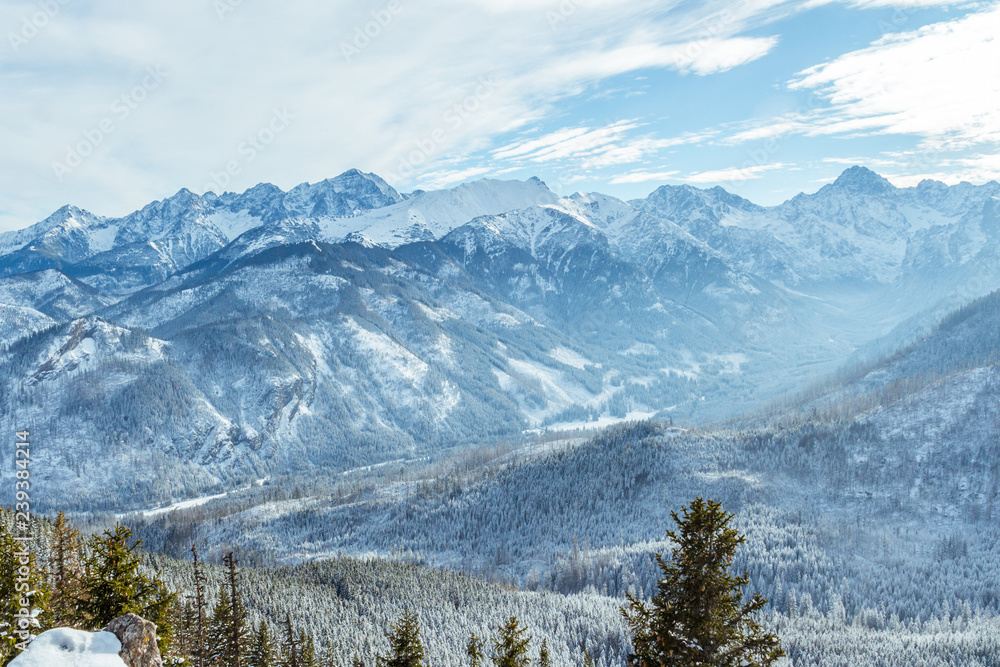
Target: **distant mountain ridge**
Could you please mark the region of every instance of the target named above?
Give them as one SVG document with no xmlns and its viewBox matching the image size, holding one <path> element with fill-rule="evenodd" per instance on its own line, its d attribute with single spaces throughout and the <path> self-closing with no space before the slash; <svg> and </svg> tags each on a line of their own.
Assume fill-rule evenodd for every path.
<svg viewBox="0 0 1000 667">
<path fill-rule="evenodd" d="M 924 184 L 901 190 L 868 169 L 854 166 L 829 186 L 774 207 L 762 207 L 718 188 L 662 185 L 644 199 L 627 202 L 598 193 L 557 196 L 541 181 L 476 181 L 445 190 L 402 195 L 376 175 L 354 171 L 285 192 L 268 183 L 237 193 L 197 195 L 186 190 L 115 220 L 67 206 L 25 230 L 0 235 L 0 393 L 4 398 L 3 423 L 26 419 L 50 425 L 49 484 L 56 495 L 81 489 L 73 502 L 92 503 L 97 460 L 142 461 L 135 478 L 108 491 L 109 507 L 167 499 L 308 466 L 334 470 L 519 434 L 526 428 L 556 428 L 656 414 L 688 422 L 728 417 L 831 371 L 875 338 L 904 341 L 948 311 L 1000 286 L 1000 184 Z"/>
</svg>

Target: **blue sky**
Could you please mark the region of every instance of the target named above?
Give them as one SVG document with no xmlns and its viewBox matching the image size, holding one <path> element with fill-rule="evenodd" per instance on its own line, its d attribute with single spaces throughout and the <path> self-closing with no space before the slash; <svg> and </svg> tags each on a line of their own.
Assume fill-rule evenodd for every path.
<svg viewBox="0 0 1000 667">
<path fill-rule="evenodd" d="M 363 2 L 200 0 L 129 4 L 100 0 L 16 0 L 0 4 L 0 230 L 24 227 L 68 202 L 104 215 L 120 215 L 181 189 L 240 191 L 265 180 L 286 188 L 327 178 L 353 167 L 378 173 L 402 191 L 448 186 L 476 178 L 541 178 L 560 193 L 597 190 L 624 198 L 643 196 L 664 182 L 723 187 L 762 204 L 773 204 L 828 182 L 852 163 L 866 164 L 902 187 L 924 179 L 984 182 L 1000 175 L 1000 4 L 979 2 L 943 4 L 932 0 L 745 0 L 697 3 L 632 0 L 378 0 Z"/>
</svg>

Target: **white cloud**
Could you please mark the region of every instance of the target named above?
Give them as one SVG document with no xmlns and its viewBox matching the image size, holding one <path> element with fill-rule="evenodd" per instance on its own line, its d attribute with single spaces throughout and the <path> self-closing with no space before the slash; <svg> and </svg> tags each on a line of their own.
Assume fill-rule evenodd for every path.
<svg viewBox="0 0 1000 667">
<path fill-rule="evenodd" d="M 846 3 L 852 7 L 862 9 L 878 9 L 887 8 L 914 9 L 947 6 L 958 7 L 972 5 L 979 1 L 977 0 L 862 0 L 852 0 Z"/>
<path fill-rule="evenodd" d="M 761 178 L 766 172 L 791 167 L 789 163 L 770 163 L 761 165 L 728 168 L 691 174 L 677 179 L 687 183 L 704 184 L 732 183 Z"/>
<path fill-rule="evenodd" d="M 763 123 L 759 121 L 745 124 L 748 129 L 741 130 L 720 140 L 722 144 L 732 145 L 778 138 L 790 134 L 807 130 L 809 126 L 805 115 L 791 114 L 782 117 L 770 119 Z"/>
<path fill-rule="evenodd" d="M 637 123 L 630 121 L 619 121 L 595 130 L 587 127 L 565 128 L 550 133 L 536 139 L 527 140 L 493 150 L 492 156 L 499 159 L 512 158 L 524 158 L 536 162 L 541 162 L 576 155 L 589 153 L 607 146 L 626 132 L 637 127 Z"/>
<path fill-rule="evenodd" d="M 830 102 L 829 112 L 815 115 L 807 125 L 793 128 L 814 135 L 843 134 L 899 134 L 920 136 L 926 145 L 942 149 L 960 149 L 1000 142 L 1000 77 L 995 76 L 995 66 L 1000 60 L 1000 5 L 962 18 L 930 25 L 914 31 L 887 35 L 867 48 L 849 53 L 801 72 L 790 85 L 793 89 L 812 90 Z"/>
<path fill-rule="evenodd" d="M 926 163 L 919 154 L 907 159 L 903 158 L 895 165 L 888 165 L 884 175 L 897 187 L 916 186 L 921 180 L 930 179 L 953 185 L 963 181 L 978 183 L 994 180 L 1000 175 L 1000 153 L 984 154 L 936 159 L 933 165 Z M 899 171 L 892 171 L 893 166 L 897 167 Z"/>
<path fill-rule="evenodd" d="M 109 214 L 123 213 L 184 186 L 198 191 L 230 163 L 237 162 L 230 188 L 236 190 L 267 180 L 284 187 L 328 177 L 352 166 L 385 174 L 400 173 L 415 149 L 425 153 L 412 178 L 395 184 L 405 187 L 418 183 L 420 174 L 440 171 L 443 158 L 489 148 L 495 137 L 547 118 L 565 98 L 587 91 L 606 78 L 648 68 L 663 68 L 694 75 L 710 75 L 762 57 L 775 46 L 775 37 L 746 37 L 740 33 L 766 25 L 783 1 L 673 3 L 650 0 L 575 0 L 568 14 L 560 3 L 436 0 L 358 3 L 346 1 L 290 0 L 280 3 L 220 3 L 233 9 L 220 15 L 207 0 L 175 0 L 169 3 L 94 2 L 68 4 L 17 51 L 0 43 L 0 141 L 5 157 L 0 163 L 0 227 L 25 226 L 66 202 Z M 170 75 L 107 134 L 84 161 L 60 182 L 51 167 L 111 113 L 112 105 L 141 81 L 145 68 L 160 64 Z M 653 138 L 628 137 L 603 145 L 598 134 L 590 154 L 581 145 L 551 148 L 581 155 L 591 167 L 623 163 L 654 149 Z M 249 157 L 239 146 L 265 127 L 275 108 L 287 108 L 295 119 L 281 135 Z M 24 0 L 0 3 L 0 25 L 18 27 L 38 6 Z"/>
<path fill-rule="evenodd" d="M 473 178 L 484 176 L 492 171 L 488 168 L 484 167 L 470 167 L 470 168 L 458 170 L 442 170 L 428 173 L 421 176 L 420 185 L 421 189 L 439 189 Z"/>
<path fill-rule="evenodd" d="M 661 139 L 648 136 L 628 136 L 642 125 L 632 120 L 622 120 L 597 129 L 586 127 L 563 128 L 537 138 L 519 141 L 493 150 L 491 154 L 494 159 L 524 161 L 538 164 L 555 162 L 572 161 L 573 166 L 584 169 L 595 169 L 617 165 L 634 163 L 661 150 L 676 146 L 701 143 L 716 135 L 717 131 L 688 132 L 675 137 Z"/>
<path fill-rule="evenodd" d="M 700 185 L 711 184 L 733 184 L 748 180 L 759 179 L 768 171 L 784 169 L 794 165 L 786 163 L 771 163 L 744 167 L 737 167 L 685 174 L 675 170 L 653 172 L 640 170 L 618 175 L 609 180 L 613 184 L 622 184 L 669 180 Z"/>
<path fill-rule="evenodd" d="M 609 182 L 612 184 L 621 184 L 638 183 L 654 181 L 676 180 L 676 176 L 680 173 L 677 171 L 661 171 L 657 172 L 641 171 L 635 171 L 629 173 L 618 175 L 611 178 Z"/>
</svg>

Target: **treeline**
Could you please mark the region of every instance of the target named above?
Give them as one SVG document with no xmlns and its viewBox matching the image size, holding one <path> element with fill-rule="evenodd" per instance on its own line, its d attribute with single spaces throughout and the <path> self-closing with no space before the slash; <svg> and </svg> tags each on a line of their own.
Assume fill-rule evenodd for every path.
<svg viewBox="0 0 1000 667">
<path fill-rule="evenodd" d="M 293 624 L 290 613 L 281 624 L 283 638 L 272 642 L 270 626 L 262 620 L 254 629 L 248 626 L 237 562 L 230 554 L 227 561 L 229 587 L 221 587 L 214 607 L 210 605 L 194 547 L 195 595 L 188 597 L 167 586 L 150 563 L 140 541 L 122 524 L 86 538 L 60 512 L 54 520 L 33 520 L 27 540 L 16 539 L 11 513 L 0 508 L 0 665 L 7 665 L 34 637 L 50 628 L 67 627 L 90 631 L 102 630 L 115 618 L 132 612 L 156 624 L 159 649 L 167 665 L 201 667 L 285 667 L 321 667 L 311 636 Z"/>
<path fill-rule="evenodd" d="M 941 617 L 946 603 L 953 609 L 965 604 L 989 614 L 1000 611 L 1000 562 L 994 536 L 1000 460 L 998 384 L 975 397 L 963 393 L 965 412 L 953 412 L 954 430 L 932 432 L 933 442 L 900 429 L 910 418 L 882 410 L 874 421 L 715 433 L 681 433 L 646 423 L 611 427 L 580 446 L 540 443 L 529 453 L 498 459 L 471 473 L 458 460 L 446 466 L 430 465 L 434 474 L 426 478 L 410 464 L 404 477 L 395 465 L 375 474 L 396 479 L 380 485 L 355 487 L 351 477 L 331 493 L 268 503 L 266 512 L 240 507 L 235 515 L 212 516 L 213 506 L 173 513 L 135 526 L 146 536 L 177 534 L 201 543 L 263 554 L 271 563 L 318 554 L 384 553 L 408 562 L 444 566 L 529 590 L 621 596 L 651 594 L 657 572 L 649 551 L 662 547 L 659 528 L 668 518 L 664 505 L 677 505 L 698 494 L 722 499 L 749 538 L 738 565 L 751 573 L 751 585 L 785 612 L 791 599 L 808 597 L 825 611 L 839 595 L 851 618 L 870 610 L 905 620 Z M 920 405 L 906 409 L 922 416 Z"/>
</svg>

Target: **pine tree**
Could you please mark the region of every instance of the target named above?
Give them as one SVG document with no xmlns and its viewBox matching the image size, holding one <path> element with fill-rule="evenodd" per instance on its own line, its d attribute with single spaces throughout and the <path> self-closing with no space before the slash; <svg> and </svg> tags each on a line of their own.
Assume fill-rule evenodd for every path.
<svg viewBox="0 0 1000 667">
<path fill-rule="evenodd" d="M 539 650 L 539 654 L 538 667 L 551 667 L 551 658 L 547 644 L 547 640 L 543 639 L 542 643 Z"/>
<path fill-rule="evenodd" d="M 777 637 L 764 632 L 753 616 L 767 603 L 759 594 L 744 602 L 743 590 L 749 579 L 728 574 L 737 549 L 746 539 L 728 525 L 734 516 L 724 512 L 720 503 L 698 498 L 683 510 L 683 517 L 671 512 L 680 532 L 668 531 L 667 535 L 677 546 L 673 549 L 671 562 L 666 562 L 659 553 L 656 558 L 662 574 L 656 594 L 647 606 L 628 593 L 630 608 L 621 610 L 634 635 L 634 653 L 628 657 L 631 667 L 677 666 L 746 667 L 770 665 L 784 655 Z"/>
<path fill-rule="evenodd" d="M 420 628 L 416 613 L 406 613 L 392 628 L 388 635 L 390 646 L 390 653 L 386 655 L 378 655 L 377 660 L 378 667 L 423 667 L 424 662 L 424 649 L 420 633 Z"/>
<path fill-rule="evenodd" d="M 318 667 L 314 643 L 312 637 L 306 634 L 304 630 L 300 630 L 299 635 L 299 646 L 301 647 L 299 657 L 299 667 Z"/>
<path fill-rule="evenodd" d="M 275 647 L 270 635 L 268 627 L 266 622 L 261 621 L 255 634 L 252 646 L 247 657 L 247 667 L 273 667 L 275 660 Z"/>
<path fill-rule="evenodd" d="M 165 664 L 181 664 L 190 665 L 190 662 L 184 662 L 194 654 L 196 648 L 195 635 L 195 613 L 193 604 L 188 600 L 177 598 L 172 606 L 171 611 L 172 624 L 174 629 L 170 648 L 173 653 L 162 656 Z"/>
<path fill-rule="evenodd" d="M 157 625 L 161 651 L 165 650 L 171 632 L 170 609 L 176 595 L 167 591 L 165 584 L 157 578 L 150 579 L 141 572 L 141 556 L 139 551 L 142 541 L 136 540 L 130 544 L 131 530 L 117 523 L 113 530 L 106 530 L 102 536 L 92 536 L 88 542 L 89 552 L 84 559 L 85 571 L 83 578 L 81 595 L 77 602 L 77 607 L 87 625 L 95 629 L 103 628 L 113 619 L 127 613 L 135 613 Z"/>
<path fill-rule="evenodd" d="M 239 576 L 237 568 L 237 561 L 231 551 L 223 560 L 227 568 L 227 583 L 229 587 L 230 611 L 228 619 L 227 636 L 227 641 L 225 653 L 226 658 L 224 664 L 228 667 L 242 667 L 242 662 L 243 647 L 246 643 L 248 634 L 246 622 L 246 614 L 243 606 L 238 584 Z"/>
<path fill-rule="evenodd" d="M 205 652 L 205 663 L 211 667 L 228 667 L 229 631 L 231 624 L 231 604 L 228 591 L 226 586 L 220 586 L 217 600 L 208 624 Z"/>
<path fill-rule="evenodd" d="M 483 651 L 484 645 L 484 641 L 474 633 L 472 633 L 466 645 L 466 653 L 469 658 L 470 663 L 470 667 L 482 667 L 484 655 Z"/>
<path fill-rule="evenodd" d="M 300 650 L 297 643 L 291 620 L 290 614 L 286 612 L 285 626 L 284 630 L 285 634 L 285 643 L 283 649 L 284 658 L 281 663 L 285 667 L 302 667 L 299 663 L 299 654 Z"/>
<path fill-rule="evenodd" d="M 531 663 L 528 654 L 531 637 L 526 635 L 527 629 L 520 626 L 517 618 L 512 615 L 505 624 L 500 626 L 498 630 L 498 637 L 493 639 L 493 654 L 491 658 L 496 667 L 526 667 Z"/>
<path fill-rule="evenodd" d="M 71 624 L 77 619 L 76 605 L 81 593 L 80 541 L 79 532 L 67 520 L 64 513 L 60 511 L 52 525 L 50 565 L 53 592 L 50 605 L 54 624 L 59 626 Z"/>
<path fill-rule="evenodd" d="M 205 588 L 206 578 L 201 570 L 196 545 L 192 545 L 194 589 L 193 597 L 195 617 L 192 635 L 193 650 L 190 654 L 193 660 L 193 667 L 205 667 L 206 641 L 206 605 Z"/>
</svg>

